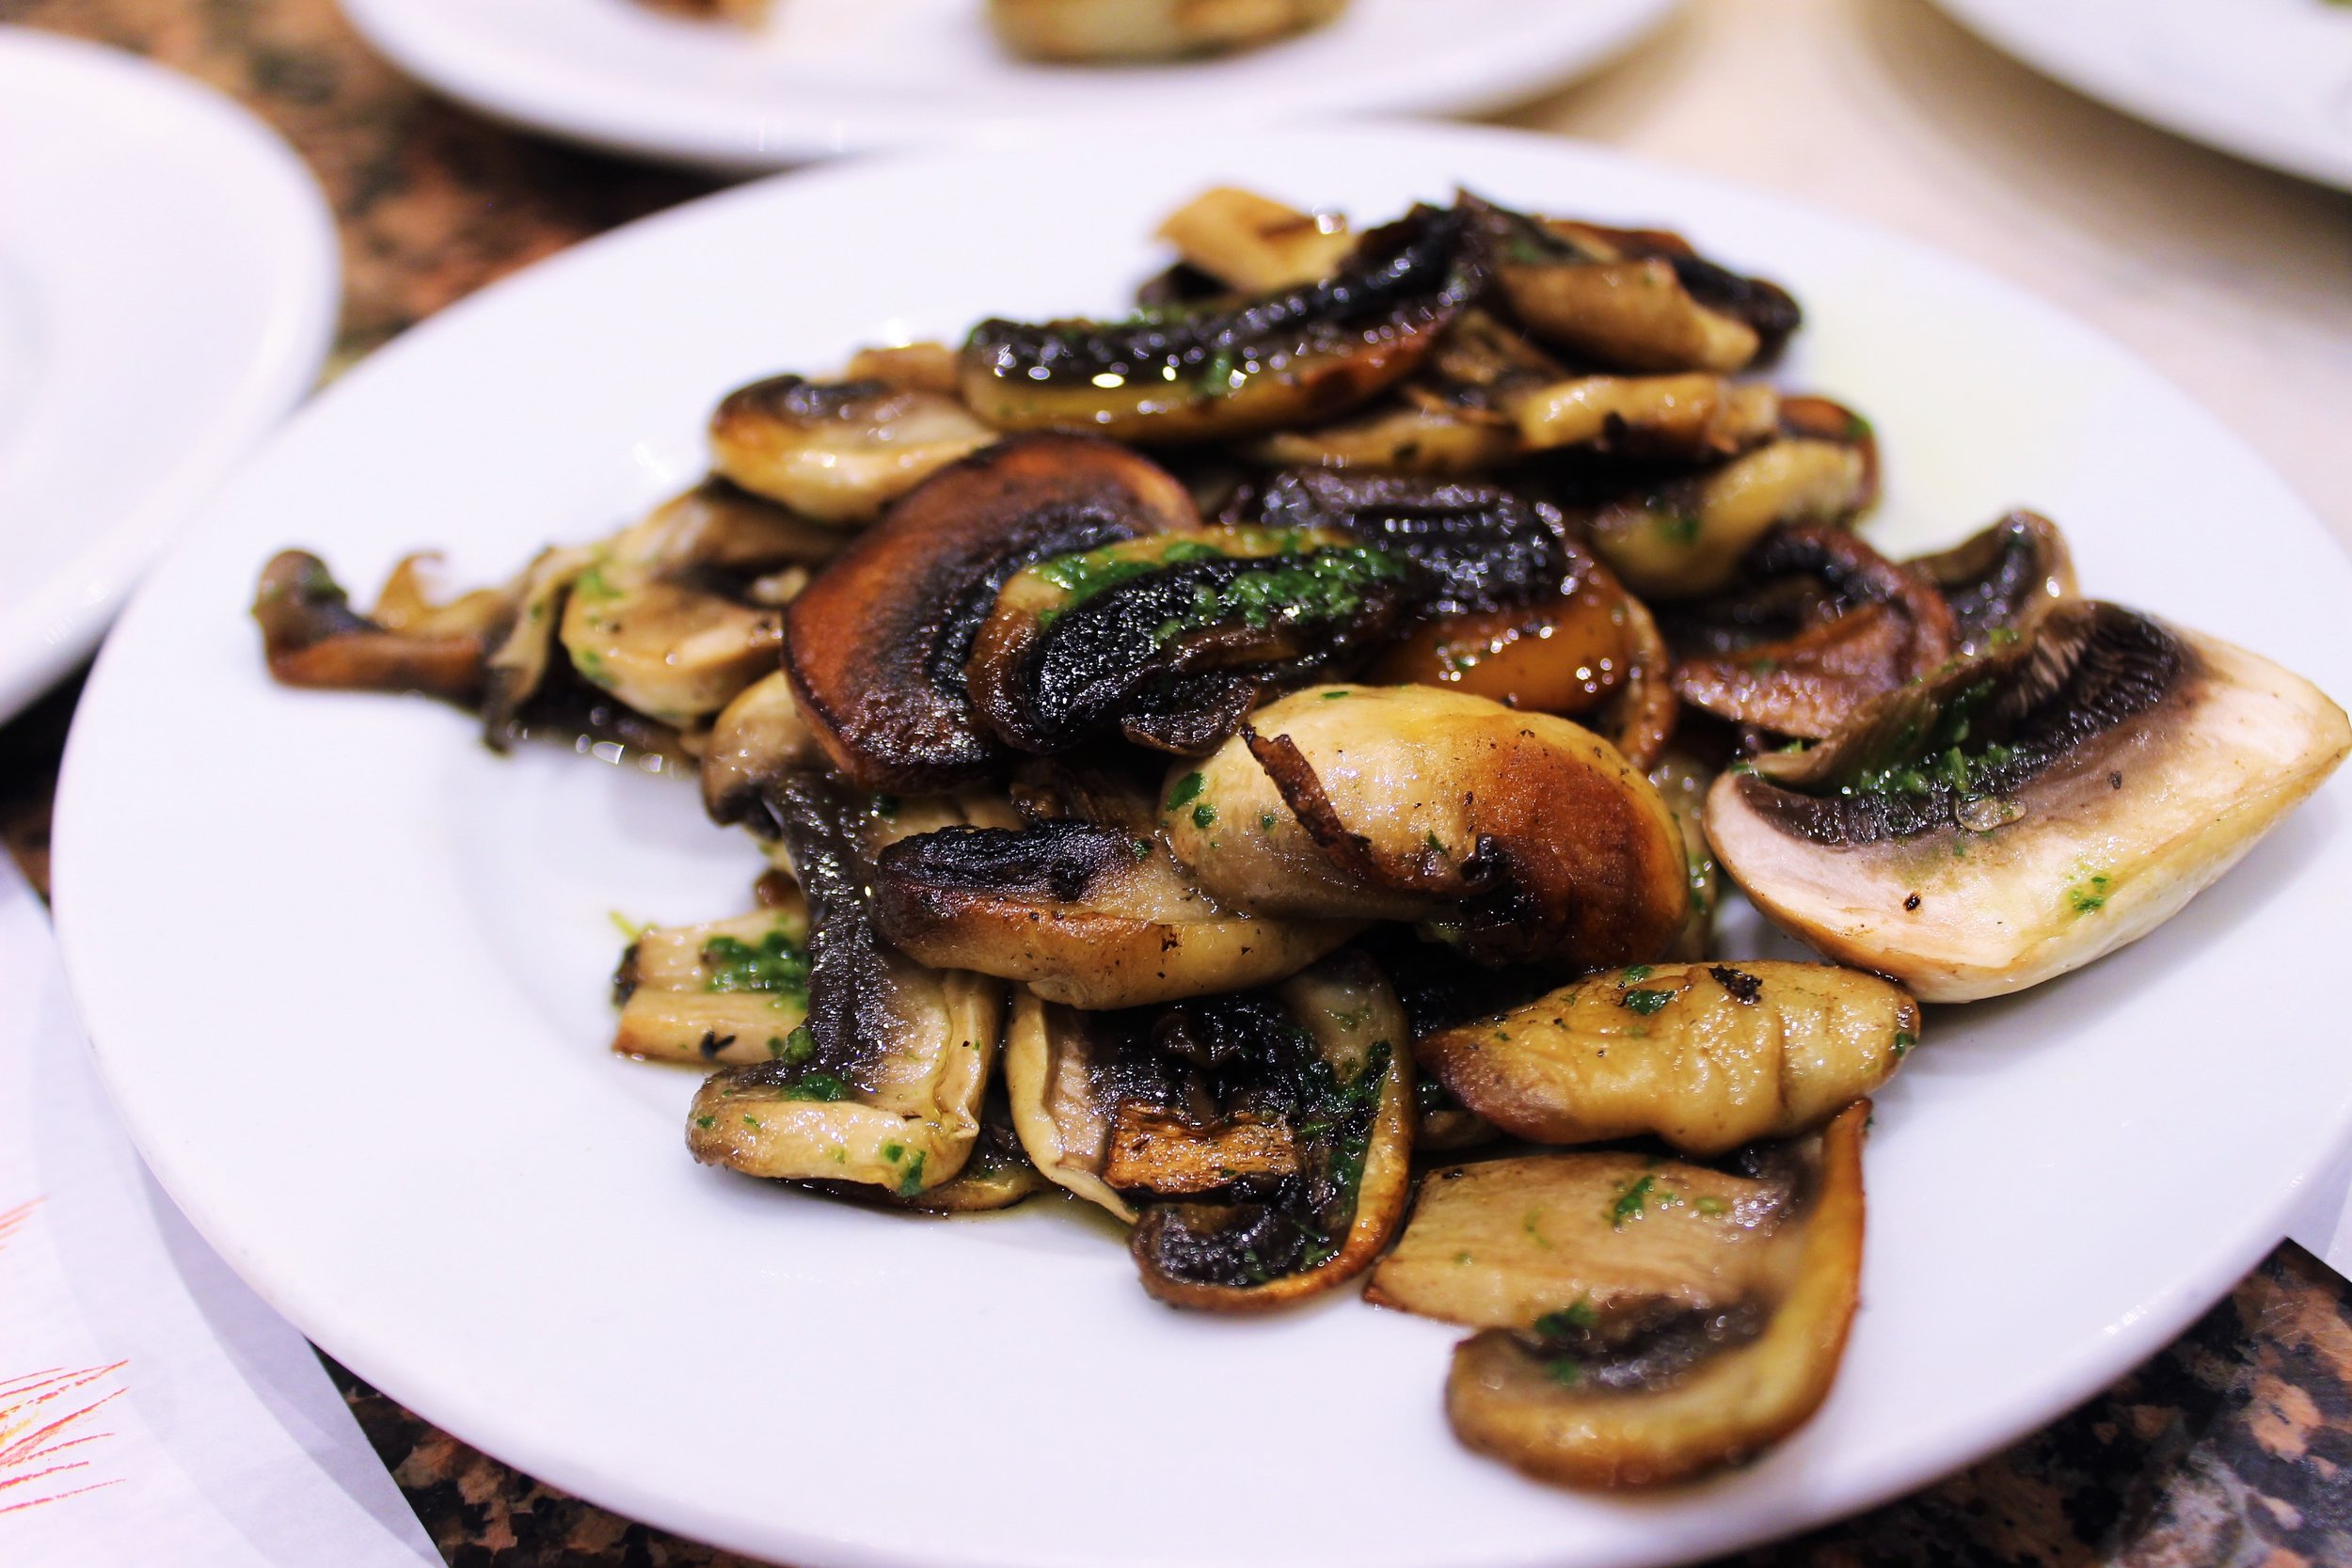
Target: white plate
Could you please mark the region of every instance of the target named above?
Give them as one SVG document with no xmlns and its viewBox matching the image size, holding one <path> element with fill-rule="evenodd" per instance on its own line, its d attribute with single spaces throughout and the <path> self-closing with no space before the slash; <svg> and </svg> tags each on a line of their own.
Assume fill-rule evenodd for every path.
<svg viewBox="0 0 2352 1568">
<path fill-rule="evenodd" d="M 1867 410 L 1885 440 L 1892 488 L 1875 537 L 1898 551 L 1951 539 L 2027 499 L 2066 520 L 2086 583 L 2264 650 L 2352 693 L 2352 568 L 2282 484 L 2204 413 L 2106 342 L 2008 286 L 1899 240 L 1681 172 L 1503 132 L 1391 126 L 843 165 L 719 196 L 592 243 L 454 308 L 364 363 L 294 420 L 127 613 L 84 698 L 56 817 L 57 909 L 71 967 L 109 1080 L 158 1175 L 221 1253 L 327 1350 L 405 1403 L 539 1478 L 681 1532 L 804 1565 L 1267 1564 L 1284 1568 L 1645 1563 L 1711 1552 L 1810 1525 L 1916 1486 L 2048 1419 L 2154 1350 L 2255 1263 L 2352 1112 L 2352 1066 L 2319 993 L 2341 966 L 2342 889 L 2352 882 L 2352 780 L 2339 779 L 2179 919 L 2123 955 L 2023 998 L 1935 1016 L 1927 1044 L 1880 1101 L 1865 1300 L 1842 1378 L 1820 1418 L 1756 1468 L 1662 1499 L 1611 1500 L 1545 1490 L 1455 1447 L 1438 1398 L 1454 1330 L 1342 1299 L 1270 1322 L 1219 1321 L 1155 1307 L 1105 1228 L 1055 1201 L 977 1222 L 930 1223 L 845 1207 L 692 1165 L 680 1144 L 692 1077 L 612 1059 L 604 984 L 620 944 L 606 912 L 675 922 L 745 908 L 749 848 L 703 824 L 689 787 L 547 747 L 500 761 L 455 713 L 421 701 L 274 689 L 240 609 L 267 554 L 304 542 L 364 589 L 413 545 L 446 542 L 464 578 L 500 576 L 546 540 L 586 538 L 698 472 L 701 420 L 722 389 L 775 367 L 825 367 L 861 340 L 957 331 L 979 314 L 1115 309 L 1159 259 L 1146 237 L 1165 210 L 1216 179 L 1379 218 L 1465 181 L 1502 198 L 1616 220 L 1668 221 L 1792 286 L 1812 311 L 1789 372 Z"/>
<path fill-rule="evenodd" d="M 0 720 L 9 716 L 90 650 L 135 578 L 229 468 L 309 388 L 325 356 L 340 295 L 333 221 L 306 169 L 272 132 L 221 95 L 132 55 L 16 27 L 0 27 Z"/>
<path fill-rule="evenodd" d="M 1009 136 L 1085 119 L 1118 117 L 1149 133 L 1223 130 L 1350 113 L 1470 113 L 1508 106 L 1598 66 L 1667 14 L 1678 0 L 1356 0 L 1334 24 L 1255 50 L 1173 64 L 1097 67 L 1035 64 L 1009 55 L 989 32 L 980 0 L 776 0 L 772 21 L 759 30 L 663 14 L 636 0 L 342 0 L 347 15 L 373 43 L 410 73 L 489 114 L 614 150 L 733 170 L 766 170 L 833 154 L 966 136 Z"/>
<path fill-rule="evenodd" d="M 2245 158 L 2352 190 L 2352 9 L 2328 0 L 1937 0 L 1943 8 L 1994 44 L 2035 68 L 2121 110 Z"/>
</svg>

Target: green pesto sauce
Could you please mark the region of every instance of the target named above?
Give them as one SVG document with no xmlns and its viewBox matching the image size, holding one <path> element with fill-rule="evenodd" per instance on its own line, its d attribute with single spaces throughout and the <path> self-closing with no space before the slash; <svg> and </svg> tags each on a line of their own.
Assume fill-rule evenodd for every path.
<svg viewBox="0 0 2352 1568">
<path fill-rule="evenodd" d="M 1080 604 L 1113 587 L 1147 575 L 1166 565 L 1223 558 L 1224 553 L 1210 543 L 1195 540 L 1173 541 L 1154 555 L 1140 555 L 1110 546 L 1049 560 L 1033 568 L 1039 577 L 1072 595 L 1065 609 Z"/>
<path fill-rule="evenodd" d="M 700 951 L 703 964 L 710 973 L 705 989 L 713 992 L 751 991 L 770 994 L 778 1005 L 806 1006 L 809 958 L 806 949 L 780 929 L 771 929 L 755 946 L 730 936 L 711 937 Z"/>
<path fill-rule="evenodd" d="M 1360 610 L 1367 591 L 1375 584 L 1401 580 L 1406 567 L 1383 552 L 1370 546 L 1349 546 L 1320 549 L 1288 563 L 1254 568 L 1220 585 L 1200 584 L 1189 607 L 1156 628 L 1156 641 L 1163 645 L 1185 634 L 1237 621 L 1253 627 L 1266 627 L 1280 620 L 1305 624 L 1343 619 Z"/>
<path fill-rule="evenodd" d="M 1990 680 L 1975 684 L 1956 696 L 1940 716 L 1931 733 L 1914 750 L 1910 734 L 1898 737 L 1899 761 L 1863 772 L 1840 786 L 1839 793 L 1846 796 L 1904 794 L 1929 796 L 1940 785 L 1966 797 L 1981 794 L 1985 776 L 2015 760 L 2015 749 L 1997 743 L 1968 747 L 1974 711 L 1993 693 L 1994 686 Z"/>
</svg>

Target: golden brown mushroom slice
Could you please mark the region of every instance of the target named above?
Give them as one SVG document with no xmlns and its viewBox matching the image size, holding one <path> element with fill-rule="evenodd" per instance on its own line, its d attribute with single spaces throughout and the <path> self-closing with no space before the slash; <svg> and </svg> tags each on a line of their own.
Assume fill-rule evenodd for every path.
<svg viewBox="0 0 2352 1568">
<path fill-rule="evenodd" d="M 875 903 L 881 930 L 899 950 L 932 967 L 967 969 L 1025 983 L 1042 999 L 1083 1008 L 1128 1007 L 1272 983 L 1296 972 L 1341 945 L 1360 927 L 1353 922 L 1284 920 L 1226 909 L 1195 886 L 1156 841 L 1120 825 L 1063 820 L 1017 829 L 949 828 L 899 842 L 881 856 Z"/>
<path fill-rule="evenodd" d="M 1684 922 L 1689 899 L 1681 832 L 1649 783 L 1600 736 L 1552 715 L 1516 712 L 1491 700 L 1426 687 L 1327 686 L 1296 693 L 1253 714 L 1248 729 L 1197 767 L 1172 769 L 1163 796 L 1162 830 L 1176 857 L 1216 898 L 1240 908 L 1300 917 L 1389 919 L 1426 923 L 1482 959 L 1603 964 L 1656 957 Z"/>
<path fill-rule="evenodd" d="M 1584 359 L 1617 369 L 1643 372 L 1735 372 L 1778 348 L 1801 322 L 1797 303 L 1774 284 L 1738 275 L 1698 256 L 1681 237 L 1655 230 L 1616 229 L 1571 220 L 1535 218 L 1467 198 L 1480 214 L 1498 254 L 1497 281 L 1517 320 L 1544 341 Z"/>
<path fill-rule="evenodd" d="M 1259 193 L 1230 186 L 1214 187 L 1176 210 L 1162 224 L 1157 234 L 1174 246 L 1184 263 L 1237 293 L 1259 293 L 1318 281 L 1337 271 L 1358 241 L 1337 214 L 1304 213 Z"/>
<path fill-rule="evenodd" d="M 809 961 L 806 909 L 796 892 L 778 905 L 746 915 L 690 926 L 646 927 L 631 940 L 614 977 L 614 995 L 622 1006 L 612 1047 L 616 1053 L 644 1058 L 707 1064 L 750 1064 L 786 1056 L 788 1037 L 806 1017 Z"/>
<path fill-rule="evenodd" d="M 1860 1154 L 1870 1105 L 1850 1105 L 1817 1133 L 1790 1143 L 1756 1147 L 1730 1171 L 1605 1152 L 1536 1156 L 1430 1177 L 1407 1236 L 1374 1282 L 1375 1300 L 1480 1326 L 1455 1352 L 1447 1387 L 1448 1417 L 1462 1442 L 1541 1480 L 1572 1486 L 1645 1486 L 1689 1479 L 1752 1457 L 1797 1429 L 1818 1410 L 1836 1378 L 1857 1298 L 1866 1213 Z"/>
<path fill-rule="evenodd" d="M 1348 0 L 989 0 L 989 23 L 1008 47 L 1033 59 L 1064 63 L 1164 59 L 1245 48 L 1269 42 L 1325 23 L 1343 10 Z"/>
<path fill-rule="evenodd" d="M 764 792 L 790 771 L 813 766 L 822 758 L 810 727 L 801 716 L 787 674 L 778 669 L 743 689 L 716 717 L 705 743 L 700 763 L 700 785 L 707 813 L 720 824 L 732 824 L 755 816 Z"/>
<path fill-rule="evenodd" d="M 406 558 L 394 571 L 375 613 L 364 616 L 350 608 L 347 595 L 317 555 L 288 549 L 272 558 L 261 576 L 251 611 L 262 633 L 265 658 L 272 676 L 283 685 L 338 689 L 422 692 L 469 706 L 482 692 L 485 660 L 513 609 L 505 594 L 478 593 L 438 609 L 426 604 L 415 577 L 417 557 Z"/>
<path fill-rule="evenodd" d="M 961 1171 L 978 1134 L 983 1094 L 997 1048 L 1004 999 L 1001 983 L 986 976 L 928 969 L 887 948 L 874 929 L 866 887 L 872 877 L 873 822 L 825 777 L 796 772 L 772 789 L 768 809 L 791 857 L 808 911 L 805 975 L 806 1016 L 771 1060 L 724 1069 L 703 1085 L 689 1114 L 687 1143 L 697 1159 L 766 1178 L 861 1182 L 910 1197 L 942 1184 Z"/>
<path fill-rule="evenodd" d="M 997 438 L 995 434 L 949 395 L 895 386 L 879 378 L 823 384 L 790 374 L 757 380 L 726 395 L 712 416 L 709 432 L 713 468 L 745 489 L 787 506 L 803 516 L 839 527 L 861 525 L 940 468 Z"/>
<path fill-rule="evenodd" d="M 1180 442 L 1239 436 L 1336 418 L 1364 403 L 1420 366 L 1474 293 L 1477 278 L 1464 218 L 1451 211 L 1419 207 L 1404 219 L 1367 233 L 1332 277 L 1239 300 L 1174 310 L 1148 310 L 1130 321 L 1025 324 L 992 318 L 976 325 L 964 348 L 961 391 L 979 418 L 1001 429 L 1082 431 L 1139 442 Z"/>
<path fill-rule="evenodd" d="M 1543 1144 L 1582 1144 L 1653 1133 L 1682 1151 L 1711 1156 L 1751 1142 L 1800 1133 L 1884 1083 L 1920 1037 L 1921 1009 L 1901 989 L 1874 975 L 1820 964 L 1754 961 L 1643 965 L 1590 976 L 1507 1012 L 1435 1034 L 1418 1044 L 1419 1060 L 1461 1103 L 1506 1131 Z"/>
<path fill-rule="evenodd" d="M 1747 551 L 1776 528 L 1801 524 L 1845 525 L 1867 508 L 1878 493 L 1875 438 L 1865 420 L 1825 399 L 1791 396 L 1780 400 L 1780 436 L 1730 460 L 1584 509 L 1579 514 L 1592 548 L 1635 594 L 1651 600 L 1689 599 L 1719 593 L 1734 584 Z"/>
<path fill-rule="evenodd" d="M 1724 459 L 1768 442 L 1779 433 L 1779 397 L 1772 388 L 1760 383 L 1737 383 L 1705 372 L 1647 376 L 1585 375 L 1530 388 L 1512 397 L 1509 405 L 1524 451 L 1544 451 L 1576 449 L 1613 457 L 1661 461 L 1705 462 Z"/>
<path fill-rule="evenodd" d="M 1949 549 L 1904 562 L 1937 587 L 1952 611 L 1962 655 L 1977 657 L 2034 635 L 2047 613 L 2078 593 L 2069 549 L 2055 522 L 2037 514 L 2019 509 Z"/>
<path fill-rule="evenodd" d="M 2231 866 L 2339 766 L 2352 741 L 2344 710 L 2310 683 L 2255 654 L 2113 604 L 2074 599 L 2048 612 L 2036 637 L 1879 700 L 1832 738 L 1800 755 L 1768 755 L 1715 783 L 1707 806 L 1706 828 L 1726 871 L 1773 922 L 1832 958 L 1893 976 L 1927 1002 L 1963 1001 L 2015 991 L 2090 962 L 2150 932 Z"/>
<path fill-rule="evenodd" d="M 1663 957 L 1679 961 L 1696 961 L 1714 952 L 1714 925 L 1721 894 L 1721 869 L 1706 834 L 1703 818 L 1706 796 L 1719 771 L 1686 752 L 1668 749 L 1647 771 L 1647 777 L 1669 806 L 1682 831 L 1690 877 L 1691 905 L 1686 924 Z"/>
</svg>

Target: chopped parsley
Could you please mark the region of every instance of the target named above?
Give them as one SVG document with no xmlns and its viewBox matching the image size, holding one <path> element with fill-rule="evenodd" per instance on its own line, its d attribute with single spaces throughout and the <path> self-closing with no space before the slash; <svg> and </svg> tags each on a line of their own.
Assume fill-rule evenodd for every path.
<svg viewBox="0 0 2352 1568">
<path fill-rule="evenodd" d="M 1565 1307 L 1539 1316 L 1533 1324 L 1535 1332 L 1548 1339 L 1565 1339 L 1580 1332 L 1590 1330 L 1597 1325 L 1600 1317 L 1585 1294 Z"/>
<path fill-rule="evenodd" d="M 1197 770 L 1185 775 L 1176 783 L 1168 797 L 1167 809 L 1171 812 L 1194 801 L 1202 792 L 1205 783 L 1202 773 Z"/>
<path fill-rule="evenodd" d="M 1646 989 L 1629 989 L 1620 992 L 1620 1005 L 1643 1016 L 1654 1015 L 1669 1004 L 1677 993 L 1671 990 Z"/>
<path fill-rule="evenodd" d="M 810 960 L 806 949 L 780 928 L 771 929 L 755 945 L 730 936 L 716 936 L 705 942 L 700 958 L 709 975 L 705 990 L 715 992 L 758 992 L 771 994 L 778 1006 L 806 1006 Z"/>
<path fill-rule="evenodd" d="M 1216 808 L 1211 802 L 1203 801 L 1196 805 L 1191 815 L 1195 828 L 1207 829 L 1216 820 L 1217 813 Z"/>
<path fill-rule="evenodd" d="M 898 1181 L 897 1191 L 900 1196 L 914 1196 L 922 1191 L 922 1176 L 926 1162 L 926 1152 L 917 1150 L 908 1162 Z"/>
<path fill-rule="evenodd" d="M 2111 891 L 2111 879 L 2105 873 L 2095 873 L 2071 890 L 2069 899 L 2073 911 L 2078 916 L 2096 912 L 2105 907 Z"/>
<path fill-rule="evenodd" d="M 1916 1045 L 1916 1037 L 1909 1030 L 1899 1030 L 1895 1035 L 1892 1047 L 1893 1053 L 1899 1060 Z"/>
<path fill-rule="evenodd" d="M 1613 1229 L 1621 1229 L 1627 1223 L 1643 1215 L 1645 1204 L 1655 1185 L 1655 1176 L 1644 1175 L 1635 1180 L 1621 1191 L 1607 1212 Z"/>
</svg>

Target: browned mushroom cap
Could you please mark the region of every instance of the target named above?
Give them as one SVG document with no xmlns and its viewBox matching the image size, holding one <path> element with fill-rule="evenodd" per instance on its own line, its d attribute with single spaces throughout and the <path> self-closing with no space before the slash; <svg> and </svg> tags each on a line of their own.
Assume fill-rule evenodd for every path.
<svg viewBox="0 0 2352 1568">
<path fill-rule="evenodd" d="M 1225 306 L 1146 312 L 1127 323 L 1064 322 L 1031 325 L 992 319 L 976 325 L 964 350 L 963 397 L 979 417 L 1005 430 L 1089 430 L 1124 439 L 1168 442 L 1240 436 L 1335 418 L 1395 383 L 1427 356 L 1439 333 L 1474 293 L 1477 280 L 1461 216 L 1421 207 L 1402 220 L 1368 233 L 1343 267 L 1329 277 Z"/>
<path fill-rule="evenodd" d="M 1641 1486 L 1684 1480 L 1750 1457 L 1793 1432 L 1818 1409 L 1835 1379 L 1857 1299 L 1865 1217 L 1860 1152 L 1870 1107 L 1860 1101 L 1804 1140 L 1754 1148 L 1730 1171 L 1609 1152 L 1540 1156 L 1435 1173 L 1425 1183 L 1412 1227 L 1373 1285 L 1374 1300 L 1481 1327 L 1456 1350 L 1447 1389 L 1448 1417 L 1463 1443 L 1539 1479 L 1573 1486 Z"/>
<path fill-rule="evenodd" d="M 1773 921 L 1833 958 L 1893 976 L 1926 1001 L 1961 1001 L 2014 991 L 2089 962 L 2146 934 L 2222 873 L 2338 766 L 2352 742 L 2344 711 L 2304 679 L 2239 648 L 2111 604 L 2074 599 L 2048 612 L 2036 638 L 1878 700 L 1831 739 L 1801 755 L 1759 757 L 1754 770 L 1724 775 L 1709 792 L 1706 828 L 1726 871 Z"/>
<path fill-rule="evenodd" d="M 2070 553 L 2057 524 L 2034 512 L 2015 511 L 1949 550 L 1911 560 L 1904 564 L 1936 586 L 1949 606 L 1955 621 L 1961 654 L 1975 657 L 2035 634 L 2043 616 L 2077 592 Z"/>
<path fill-rule="evenodd" d="M 1041 60 L 1063 62 L 1161 59 L 1248 47 L 1316 25 L 1340 13 L 1346 0 L 1259 0 L 1244 5 L 1200 5 L 1197 0 L 989 0 L 989 20 L 1000 38 L 1015 52 Z"/>
<path fill-rule="evenodd" d="M 1745 552 L 1777 527 L 1804 524 L 1846 524 L 1868 507 L 1877 491 L 1875 441 L 1866 421 L 1824 399 L 1788 397 L 1780 401 L 1780 436 L 1724 463 L 1573 510 L 1593 549 L 1634 593 L 1648 600 L 1679 600 L 1720 593 L 1736 581 Z"/>
<path fill-rule="evenodd" d="M 1179 754 L 1204 752 L 1232 734 L 1248 709 L 1273 693 L 1352 669 L 1380 645 L 1425 591 L 1411 563 L 1335 531 L 1243 527 L 1171 531 L 1052 559 L 1024 570 L 1008 582 L 975 640 L 966 673 L 969 694 L 981 719 L 1002 739 L 1027 752 L 1053 752 L 1109 736 Z"/>
<path fill-rule="evenodd" d="M 611 1048 L 621 1054 L 651 1059 L 731 1065 L 763 1062 L 787 1054 L 787 1039 L 807 1016 L 807 911 L 797 892 L 783 902 L 751 914 L 691 926 L 644 928 L 628 943 L 612 985 L 622 1008 Z"/>
<path fill-rule="evenodd" d="M 1920 1008 L 1903 990 L 1875 976 L 1819 964 L 1744 960 L 1738 963 L 1643 965 L 1592 976 L 1493 1017 L 1438 1032 L 1418 1044 L 1419 1060 L 1462 1103 L 1507 1132 L 1543 1143 L 1577 1145 L 1650 1133 L 1687 1152 L 1712 1156 L 1756 1139 L 1787 1137 L 1813 1127 L 1886 1080 L 1920 1036 Z"/>
<path fill-rule="evenodd" d="M 320 558 L 306 552 L 288 549 L 272 558 L 261 576 L 251 611 L 262 633 L 265 658 L 272 676 L 284 685 L 330 689 L 422 692 L 469 706 L 482 690 L 484 662 L 500 626 L 512 610 L 505 594 L 474 594 L 430 613 L 415 594 L 411 560 L 403 562 L 388 588 L 400 626 L 356 612 Z"/>
<path fill-rule="evenodd" d="M 709 431 L 713 467 L 743 488 L 788 506 L 803 516 L 837 526 L 863 523 L 942 467 L 995 439 L 995 434 L 950 396 L 906 388 L 877 379 L 834 383 L 814 383 L 797 375 L 779 375 L 752 383 L 724 397 L 712 416 Z"/>
<path fill-rule="evenodd" d="M 1528 959 L 1593 965 L 1655 957 L 1684 921 L 1688 896 L 1680 832 L 1655 789 L 1603 739 L 1561 718 L 1512 711 L 1486 699 L 1423 687 L 1340 687 L 1308 689 L 1258 712 L 1243 735 L 1192 770 L 1175 769 L 1163 797 L 1163 831 L 1181 863 L 1218 899 L 1265 913 L 1427 921 L 1485 962 Z"/>
<path fill-rule="evenodd" d="M 1532 218 L 1467 197 L 1499 254 L 1496 277 L 1516 319 L 1546 342 L 1604 366 L 1642 372 L 1737 371 L 1779 347 L 1801 322 L 1797 303 L 1776 285 L 1734 274 L 1698 256 L 1681 237 L 1661 231 L 1615 229 L 1570 220 Z"/>
<path fill-rule="evenodd" d="M 1041 998 L 1086 1009 L 1127 1007 L 1267 984 L 1295 973 L 1340 945 L 1359 927 L 1351 922 L 1284 920 L 1226 910 L 1195 887 L 1157 842 L 1120 825 L 1062 820 L 1019 830 L 947 829 L 899 842 L 881 856 L 875 903 L 881 930 L 901 951 L 931 967 L 967 969 L 1025 983 Z"/>
<path fill-rule="evenodd" d="M 1039 436 L 1002 442 L 940 472 L 901 500 L 882 521 L 864 532 L 787 608 L 785 659 L 801 712 L 835 767 L 862 788 L 932 790 L 969 782 L 1011 754 L 978 724 L 963 682 L 974 636 L 1007 578 L 1034 562 L 1149 533 L 1197 526 L 1199 518 L 1183 485 L 1149 461 L 1108 443 L 1068 436 Z"/>
<path fill-rule="evenodd" d="M 1942 667 L 1957 649 L 1958 628 L 1945 596 L 1923 574 L 1887 560 L 1842 528 L 1802 526 L 1779 530 L 1750 551 L 1742 566 L 1748 581 L 1740 589 L 1675 619 L 1675 637 L 1687 650 L 1675 665 L 1674 685 L 1682 701 L 1727 720 L 1772 735 L 1818 740 L 1833 733 L 1865 704 Z"/>
<path fill-rule="evenodd" d="M 724 1069 L 703 1085 L 689 1114 L 687 1138 L 695 1158 L 761 1177 L 860 1182 L 911 1196 L 946 1182 L 960 1171 L 977 1140 L 982 1096 L 997 1047 L 1003 995 L 1000 982 L 968 974 L 928 970 L 885 947 L 874 928 L 867 893 L 878 828 L 821 775 L 797 772 L 774 786 L 769 807 L 804 892 L 808 919 L 804 962 L 796 963 L 807 1014 L 769 1060 Z M 784 971 L 791 955 L 779 953 L 774 965 Z"/>
</svg>

